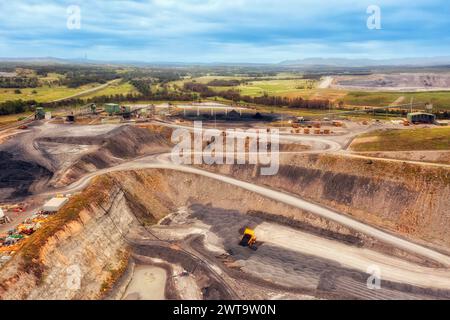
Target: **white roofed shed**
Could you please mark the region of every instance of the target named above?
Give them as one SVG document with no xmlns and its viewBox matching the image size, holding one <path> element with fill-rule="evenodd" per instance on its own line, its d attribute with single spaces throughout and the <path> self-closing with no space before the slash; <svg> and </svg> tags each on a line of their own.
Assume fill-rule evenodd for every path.
<svg viewBox="0 0 450 320">
<path fill-rule="evenodd" d="M 49 200 L 49 201 L 45 203 L 42 209 L 46 212 L 55 213 L 61 209 L 68 201 L 69 199 L 65 197 L 56 197 L 58 198 L 53 198 Z"/>
</svg>

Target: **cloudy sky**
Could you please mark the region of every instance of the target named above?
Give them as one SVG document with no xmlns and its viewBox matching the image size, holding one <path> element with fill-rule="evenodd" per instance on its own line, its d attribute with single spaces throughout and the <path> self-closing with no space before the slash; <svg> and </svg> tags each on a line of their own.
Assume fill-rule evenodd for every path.
<svg viewBox="0 0 450 320">
<path fill-rule="evenodd" d="M 445 0 L 253 0 L 45 0 L 0 0 L 0 57 L 42 57 L 81 58 L 87 55 L 88 59 L 159 62 L 275 62 L 312 57 L 383 58 L 412 57 L 450 56 L 450 4 Z M 378 5 L 381 10 L 381 30 L 372 30 L 367 27 L 367 8 L 371 5 Z M 81 25 L 79 29 L 75 28 L 76 15 L 69 15 L 68 8 L 74 5 L 80 7 Z"/>
</svg>

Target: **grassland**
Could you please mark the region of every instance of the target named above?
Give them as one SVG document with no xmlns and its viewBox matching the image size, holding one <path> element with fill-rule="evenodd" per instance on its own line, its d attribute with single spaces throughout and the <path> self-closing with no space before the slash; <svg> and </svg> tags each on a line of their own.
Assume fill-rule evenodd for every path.
<svg viewBox="0 0 450 320">
<path fill-rule="evenodd" d="M 171 82 L 170 85 L 176 85 L 180 87 L 183 87 L 184 83 L 191 82 L 195 82 L 203 84 L 207 84 L 212 81 L 215 80 L 245 80 L 249 79 L 248 77 L 236 76 L 213 76 L 207 75 L 209 76 L 204 76 L 192 78 L 187 78 L 182 80 L 174 81 Z"/>
<path fill-rule="evenodd" d="M 262 77 L 256 80 L 254 78 L 238 76 L 206 76 L 186 79 L 178 81 L 172 82 L 171 85 L 176 85 L 182 87 L 184 83 L 194 81 L 198 83 L 207 84 L 213 80 L 239 80 L 247 81 L 238 86 L 230 87 L 231 86 L 223 87 L 212 86 L 212 90 L 221 91 L 232 89 L 239 90 L 242 95 L 247 95 L 252 97 L 261 96 L 265 94 L 273 96 L 280 96 L 292 98 L 300 97 L 306 99 L 327 99 L 333 101 L 343 98 L 346 94 L 346 90 L 324 89 L 317 89 L 317 81 L 304 79 L 298 74 L 286 73 L 281 73 L 276 76 L 268 77 Z"/>
<path fill-rule="evenodd" d="M 431 128 L 387 130 L 374 132 L 362 135 L 355 140 L 351 146 L 352 150 L 361 152 L 368 151 L 403 151 L 426 150 L 450 150 L 450 127 L 445 127 L 441 128 Z"/>
<path fill-rule="evenodd" d="M 242 95 L 246 95 L 254 97 L 257 96 L 261 96 L 265 94 L 269 95 L 280 96 L 287 96 L 291 97 L 296 96 L 305 96 L 309 91 L 315 87 L 315 82 L 310 80 L 298 79 L 294 79 L 290 80 L 270 80 L 254 81 L 235 87 L 240 91 Z"/>
<path fill-rule="evenodd" d="M 357 106 L 386 106 L 390 105 L 399 98 L 403 97 L 403 103 L 407 105 L 413 97 L 415 102 L 419 102 L 432 103 L 435 109 L 446 110 L 450 110 L 450 91 L 428 92 L 374 92 L 352 91 L 347 94 L 342 100 L 345 104 Z"/>
<path fill-rule="evenodd" d="M 279 96 L 291 98 L 296 98 L 300 97 L 304 99 L 323 99 L 333 101 L 343 98 L 346 94 L 346 92 L 342 90 L 324 89 L 317 89 L 315 82 L 311 88 L 310 84 L 312 83 L 307 80 L 270 80 L 268 81 L 259 81 L 241 85 L 235 88 L 241 91 L 241 95 L 248 95 L 254 97 L 266 94 L 270 96 Z"/>
<path fill-rule="evenodd" d="M 85 91 L 93 89 L 101 85 L 97 83 L 92 83 L 76 88 L 69 88 L 65 86 L 44 86 L 36 88 L 27 88 L 21 89 L 19 94 L 15 93 L 15 89 L 0 89 L 0 103 L 10 100 L 34 100 L 38 102 L 49 102 L 83 93 Z M 97 96 L 121 94 L 137 93 L 137 90 L 129 83 L 123 83 L 118 81 L 114 81 L 107 87 L 97 91 L 82 95 L 83 98 L 91 98 Z M 54 76 L 49 75 L 47 79 L 53 79 Z"/>
<path fill-rule="evenodd" d="M 64 76 L 60 74 L 56 73 L 49 73 L 44 77 L 39 77 L 40 81 L 44 82 L 48 81 L 47 82 L 57 81 L 64 78 Z"/>
<path fill-rule="evenodd" d="M 60 99 L 77 94 L 96 87 L 100 84 L 90 84 L 76 88 L 70 88 L 63 86 L 58 86 L 52 87 L 46 86 L 35 88 L 30 88 L 20 89 L 21 94 L 16 94 L 15 91 L 17 89 L 0 89 L 0 102 L 4 102 L 10 100 L 34 100 L 38 102 L 49 102 L 55 100 Z"/>
<path fill-rule="evenodd" d="M 432 103 L 436 110 L 450 110 L 450 91 L 418 92 L 382 92 L 360 91 L 349 91 L 342 89 L 317 89 L 317 81 L 312 80 L 302 79 L 299 75 L 289 74 L 280 74 L 275 77 L 257 80 L 246 77 L 234 76 L 208 76 L 186 79 L 171 83 L 182 87 L 184 83 L 194 81 L 200 83 L 206 84 L 213 80 L 243 80 L 247 82 L 235 87 L 210 87 L 213 89 L 219 91 L 231 89 L 238 89 L 242 95 L 246 95 L 254 97 L 266 94 L 274 96 L 280 96 L 292 98 L 300 97 L 306 99 L 327 99 L 333 102 L 344 102 L 345 105 L 352 106 L 374 106 L 376 107 L 389 106 L 396 102 L 399 104 L 408 104 L 413 97 L 415 102 Z"/>
<path fill-rule="evenodd" d="M 30 111 L 29 113 L 25 113 L 9 115 L 4 115 L 0 116 L 0 126 L 8 125 L 9 124 L 17 121 L 22 118 L 29 116 L 31 113 Z"/>
<path fill-rule="evenodd" d="M 109 96 L 118 94 L 122 94 L 125 95 L 131 93 L 138 93 L 134 86 L 127 82 L 125 83 L 113 83 L 107 87 L 103 89 L 87 95 L 83 95 L 83 98 L 91 98 L 97 96 Z"/>
</svg>

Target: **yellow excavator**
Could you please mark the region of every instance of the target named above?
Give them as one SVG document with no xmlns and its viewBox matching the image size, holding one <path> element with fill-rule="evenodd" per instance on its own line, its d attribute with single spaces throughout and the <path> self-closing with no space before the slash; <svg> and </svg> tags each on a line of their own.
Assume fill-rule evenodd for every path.
<svg viewBox="0 0 450 320">
<path fill-rule="evenodd" d="M 256 238 L 255 231 L 249 228 L 245 228 L 244 234 L 240 243 L 239 244 L 239 245 L 244 247 L 248 247 L 251 249 L 256 251 L 257 250 L 257 246 L 255 245 L 256 241 Z"/>
</svg>

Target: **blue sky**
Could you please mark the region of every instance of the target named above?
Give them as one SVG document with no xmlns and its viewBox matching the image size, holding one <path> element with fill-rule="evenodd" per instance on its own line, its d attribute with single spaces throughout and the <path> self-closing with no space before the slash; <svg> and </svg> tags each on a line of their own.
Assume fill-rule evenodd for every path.
<svg viewBox="0 0 450 320">
<path fill-rule="evenodd" d="M 0 57 L 39 57 L 80 58 L 86 55 L 89 59 L 102 60 L 189 62 L 264 62 L 271 63 L 286 60 L 314 57 L 369 58 L 376 59 L 410 57 L 450 56 L 450 4 L 444 0 L 367 0 L 144 0 L 62 0 L 0 0 Z M 378 5 L 381 9 L 381 30 L 369 30 L 366 25 L 368 16 L 366 12 L 368 5 Z M 67 28 L 67 9 L 72 4 L 81 8 L 81 28 L 73 30 Z"/>
</svg>

